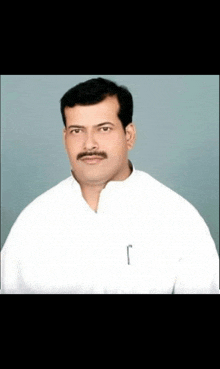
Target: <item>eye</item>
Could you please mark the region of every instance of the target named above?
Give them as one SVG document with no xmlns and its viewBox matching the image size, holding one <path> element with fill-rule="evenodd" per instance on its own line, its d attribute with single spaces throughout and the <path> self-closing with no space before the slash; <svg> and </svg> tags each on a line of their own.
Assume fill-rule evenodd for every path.
<svg viewBox="0 0 220 369">
<path fill-rule="evenodd" d="M 107 132 L 111 130 L 111 128 L 109 127 L 103 127 L 99 128 L 104 132 Z"/>
<path fill-rule="evenodd" d="M 70 133 L 79 134 L 82 130 L 78 128 L 71 130 Z"/>
</svg>

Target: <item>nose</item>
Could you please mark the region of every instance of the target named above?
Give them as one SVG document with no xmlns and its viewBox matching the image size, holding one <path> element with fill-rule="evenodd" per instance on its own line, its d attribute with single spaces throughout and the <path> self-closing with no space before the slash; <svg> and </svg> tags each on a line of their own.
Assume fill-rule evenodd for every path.
<svg viewBox="0 0 220 369">
<path fill-rule="evenodd" d="M 84 150 L 86 151 L 90 151 L 97 150 L 98 148 L 98 144 L 95 138 L 95 137 L 94 133 L 91 132 L 90 134 L 88 131 L 84 144 Z"/>
</svg>

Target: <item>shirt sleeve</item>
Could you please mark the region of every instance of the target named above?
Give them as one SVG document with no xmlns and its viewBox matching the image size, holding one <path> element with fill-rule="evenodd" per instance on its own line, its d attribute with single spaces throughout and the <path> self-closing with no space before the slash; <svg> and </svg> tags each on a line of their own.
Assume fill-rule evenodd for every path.
<svg viewBox="0 0 220 369">
<path fill-rule="evenodd" d="M 20 271 L 20 262 L 24 244 L 25 244 L 25 234 L 27 231 L 23 225 L 22 216 L 19 216 L 12 227 L 1 252 L 1 294 L 16 294 L 23 293 L 22 286 L 21 276 Z"/>
<path fill-rule="evenodd" d="M 193 208 L 186 217 L 188 219 L 183 219 L 182 225 L 183 224 L 180 242 L 181 246 L 181 254 L 179 258 L 174 292 L 176 294 L 219 294 L 219 258 L 214 241 L 205 222 L 198 212 Z"/>
</svg>

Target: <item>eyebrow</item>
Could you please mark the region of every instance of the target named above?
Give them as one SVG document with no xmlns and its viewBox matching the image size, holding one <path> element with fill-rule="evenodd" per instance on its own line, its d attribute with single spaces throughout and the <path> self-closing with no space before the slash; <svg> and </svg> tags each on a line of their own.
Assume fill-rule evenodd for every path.
<svg viewBox="0 0 220 369">
<path fill-rule="evenodd" d="M 100 127 L 104 125 L 110 124 L 110 125 L 114 126 L 114 124 L 110 122 L 102 122 L 104 123 L 100 123 L 94 126 L 96 127 Z M 66 129 L 75 128 L 87 128 L 85 126 L 79 125 L 71 125 Z"/>
</svg>

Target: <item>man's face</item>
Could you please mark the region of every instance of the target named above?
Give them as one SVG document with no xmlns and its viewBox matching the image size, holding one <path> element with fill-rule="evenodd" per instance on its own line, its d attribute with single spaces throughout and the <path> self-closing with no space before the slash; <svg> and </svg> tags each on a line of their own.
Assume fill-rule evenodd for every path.
<svg viewBox="0 0 220 369">
<path fill-rule="evenodd" d="M 128 175 L 128 150 L 132 149 L 135 139 L 135 129 L 133 124 L 129 124 L 126 128 L 126 134 L 118 116 L 118 112 L 120 107 L 116 96 L 109 96 L 102 101 L 94 105 L 77 105 L 71 108 L 65 107 L 66 127 L 64 130 L 64 137 L 65 145 L 72 169 L 76 178 L 80 184 L 96 185 L 97 184 L 104 184 L 111 180 L 124 180 Z"/>
</svg>

